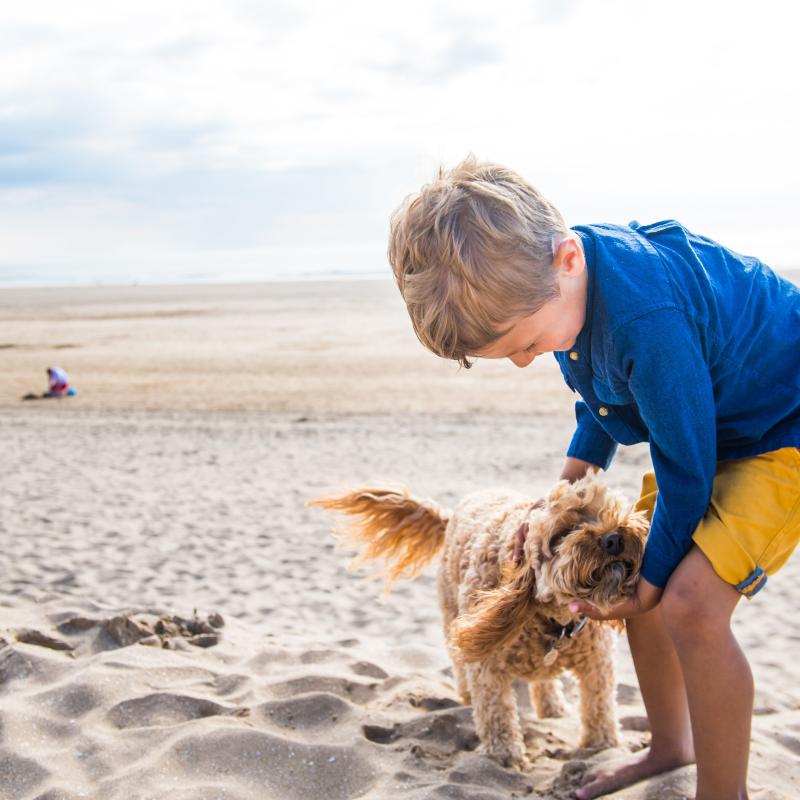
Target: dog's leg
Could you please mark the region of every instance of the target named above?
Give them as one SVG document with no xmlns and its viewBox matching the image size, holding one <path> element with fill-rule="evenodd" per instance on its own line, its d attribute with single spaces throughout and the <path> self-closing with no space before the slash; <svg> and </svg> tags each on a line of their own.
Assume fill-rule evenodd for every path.
<svg viewBox="0 0 800 800">
<path fill-rule="evenodd" d="M 539 718 L 559 718 L 566 715 L 566 706 L 560 683 L 556 680 L 542 680 L 530 682 L 530 694 L 533 705 Z"/>
<path fill-rule="evenodd" d="M 469 705 L 473 702 L 468 673 L 460 650 L 450 644 L 449 639 L 450 626 L 456 615 L 452 615 L 448 620 L 448 615 L 445 611 L 444 618 L 444 634 L 448 652 L 450 656 L 453 668 L 453 673 L 456 685 L 456 689 L 462 704 Z"/>
<path fill-rule="evenodd" d="M 444 637 L 453 667 L 453 673 L 457 692 L 461 701 L 465 705 L 470 705 L 472 701 L 467 677 L 461 652 L 450 644 L 450 627 L 458 615 L 457 600 L 452 595 L 452 586 L 446 571 L 448 560 L 444 559 L 437 575 L 437 586 L 444 629 Z"/>
<path fill-rule="evenodd" d="M 512 676 L 492 668 L 485 663 L 467 665 L 466 669 L 472 695 L 474 724 L 481 743 L 479 750 L 505 766 L 523 770 L 530 768 L 530 762 L 527 758 L 513 686 Z"/>
<path fill-rule="evenodd" d="M 583 729 L 581 746 L 589 748 L 601 748 L 618 746 L 619 742 L 616 715 L 615 690 L 614 641 L 612 632 L 605 627 L 598 626 L 586 631 L 592 638 L 592 649 L 582 658 L 577 660 L 572 668 L 579 680 Z"/>
<path fill-rule="evenodd" d="M 459 651 L 453 648 L 448 648 L 452 661 L 457 690 L 462 704 L 467 705 L 472 704 L 472 695 L 469 686 L 465 666 L 459 656 Z"/>
</svg>

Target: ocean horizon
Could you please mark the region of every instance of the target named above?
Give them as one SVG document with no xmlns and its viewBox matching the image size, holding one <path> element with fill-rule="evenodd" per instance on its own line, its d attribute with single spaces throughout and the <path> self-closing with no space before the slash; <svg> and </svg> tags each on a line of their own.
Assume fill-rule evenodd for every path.
<svg viewBox="0 0 800 800">
<path fill-rule="evenodd" d="M 27 288 L 56 288 L 148 286 L 163 285 L 275 283 L 393 279 L 389 264 L 382 270 L 346 270 L 340 269 L 267 271 L 204 271 L 190 272 L 161 270 L 148 272 L 85 272 L 50 271 L 29 269 L 12 270 L 0 269 L 0 289 Z"/>
<path fill-rule="evenodd" d="M 393 280 L 391 269 L 387 263 L 384 269 L 343 269 L 339 268 L 308 270 L 264 270 L 198 271 L 164 270 L 115 272 L 51 270 L 23 268 L 16 270 L 0 268 L 0 289 L 63 288 L 133 287 L 138 286 L 273 283 L 311 282 L 366 280 Z M 771 267 L 773 271 L 800 286 L 800 266 L 788 268 Z"/>
</svg>

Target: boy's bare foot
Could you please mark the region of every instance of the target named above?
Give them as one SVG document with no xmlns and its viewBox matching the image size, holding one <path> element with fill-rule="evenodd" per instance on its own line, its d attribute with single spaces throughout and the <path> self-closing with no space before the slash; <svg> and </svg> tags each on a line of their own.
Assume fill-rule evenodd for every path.
<svg viewBox="0 0 800 800">
<path fill-rule="evenodd" d="M 589 800 L 622 788 L 654 775 L 695 762 L 693 753 L 681 754 L 653 754 L 649 748 L 641 752 L 596 768 L 586 773 L 580 787 L 576 792 L 577 800 Z"/>
</svg>

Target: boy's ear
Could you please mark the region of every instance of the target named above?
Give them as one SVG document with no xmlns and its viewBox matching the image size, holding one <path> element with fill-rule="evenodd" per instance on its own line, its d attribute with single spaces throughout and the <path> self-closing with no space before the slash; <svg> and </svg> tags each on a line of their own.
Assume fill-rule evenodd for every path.
<svg viewBox="0 0 800 800">
<path fill-rule="evenodd" d="M 558 246 L 554 258 L 554 267 L 567 276 L 574 277 L 580 274 L 585 268 L 585 260 L 582 248 L 575 238 L 571 236 L 562 240 Z"/>
</svg>

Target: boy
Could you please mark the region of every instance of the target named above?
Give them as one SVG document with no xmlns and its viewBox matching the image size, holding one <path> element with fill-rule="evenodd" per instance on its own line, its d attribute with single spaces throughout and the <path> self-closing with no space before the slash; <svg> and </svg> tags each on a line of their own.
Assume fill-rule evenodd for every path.
<svg viewBox="0 0 800 800">
<path fill-rule="evenodd" d="M 644 226 L 584 225 L 567 228 L 559 212 L 533 187 L 509 169 L 470 157 L 405 200 L 392 217 L 388 256 L 419 340 L 434 353 L 470 366 L 469 357 L 506 358 L 523 368 L 541 354 L 552 351 L 570 388 L 583 398 L 576 403 L 577 423 L 561 478 L 576 480 L 589 469 L 608 469 L 617 445 L 649 441 L 654 473 L 646 473 L 638 506 L 651 514 L 651 527 L 636 595 L 604 617 L 578 600 L 569 606 L 594 618 L 624 618 L 652 734 L 650 750 L 586 777 L 576 797 L 593 798 L 676 766 L 697 762 L 697 800 L 741 800 L 747 797 L 746 778 L 753 699 L 753 674 L 730 629 L 730 617 L 742 593 L 750 599 L 787 560 L 800 535 L 800 290 L 754 258 L 742 256 L 669 220 Z"/>
</svg>

